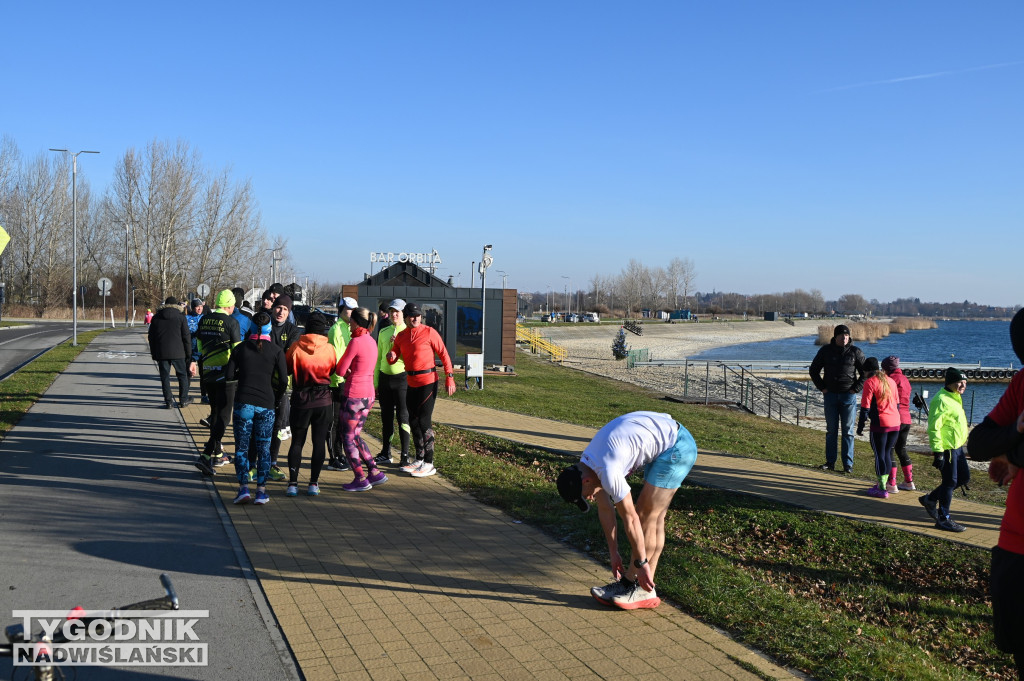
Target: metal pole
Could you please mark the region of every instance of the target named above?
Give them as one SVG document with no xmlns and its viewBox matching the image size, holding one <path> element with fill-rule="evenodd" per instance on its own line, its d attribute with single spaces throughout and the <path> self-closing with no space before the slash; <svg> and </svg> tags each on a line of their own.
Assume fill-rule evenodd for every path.
<svg viewBox="0 0 1024 681">
<path fill-rule="evenodd" d="M 125 269 L 125 325 L 127 328 L 128 322 L 128 318 L 129 272 L 129 234 L 130 226 L 127 222 L 125 225 L 126 229 Z"/>
<path fill-rule="evenodd" d="M 73 154 L 73 159 L 73 340 L 72 345 L 77 347 L 77 296 L 78 292 L 77 275 L 77 205 L 76 186 L 77 164 L 77 154 Z"/>
<path fill-rule="evenodd" d="M 483 261 L 481 261 L 481 351 L 481 361 L 482 359 L 481 375 L 479 379 L 479 383 L 481 390 L 483 387 L 483 366 L 485 366 L 485 330 L 486 308 L 486 290 L 485 286 L 486 274 L 486 268 Z"/>
</svg>

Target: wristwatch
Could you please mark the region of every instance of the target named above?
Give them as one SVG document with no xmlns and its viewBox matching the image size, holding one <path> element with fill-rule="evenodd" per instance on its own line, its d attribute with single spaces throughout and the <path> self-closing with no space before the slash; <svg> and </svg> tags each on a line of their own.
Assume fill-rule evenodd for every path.
<svg viewBox="0 0 1024 681">
<path fill-rule="evenodd" d="M 449 372 L 450 373 L 446 373 L 446 376 L 451 378 L 452 376 L 453 378 L 454 374 Z"/>
<path fill-rule="evenodd" d="M 644 558 L 646 559 L 640 560 L 634 560 L 634 566 L 639 569 L 648 564 L 648 559 Z"/>
</svg>

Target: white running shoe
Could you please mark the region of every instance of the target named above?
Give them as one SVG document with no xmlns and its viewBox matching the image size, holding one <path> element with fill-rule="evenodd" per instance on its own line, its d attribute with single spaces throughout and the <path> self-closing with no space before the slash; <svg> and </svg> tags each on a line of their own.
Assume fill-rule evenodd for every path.
<svg viewBox="0 0 1024 681">
<path fill-rule="evenodd" d="M 424 464 L 424 460 L 415 460 L 400 468 L 401 471 L 407 473 L 412 473 L 418 469 Z"/>
<path fill-rule="evenodd" d="M 617 607 L 628 610 L 646 608 L 656 608 L 661 602 L 657 596 L 655 590 L 647 591 L 635 583 L 630 585 L 628 589 L 612 598 L 612 603 Z"/>
<path fill-rule="evenodd" d="M 412 477 L 422 478 L 423 477 L 428 477 L 436 474 L 436 469 L 432 463 L 424 463 L 418 468 L 411 472 Z"/>
<path fill-rule="evenodd" d="M 278 431 L 277 433 L 279 441 L 284 441 L 291 438 L 291 430 L 290 426 L 286 426 Z"/>
</svg>

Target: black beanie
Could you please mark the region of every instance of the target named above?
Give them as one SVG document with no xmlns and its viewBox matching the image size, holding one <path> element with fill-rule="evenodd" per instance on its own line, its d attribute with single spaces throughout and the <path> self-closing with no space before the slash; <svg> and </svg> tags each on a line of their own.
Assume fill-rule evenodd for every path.
<svg viewBox="0 0 1024 681">
<path fill-rule="evenodd" d="M 960 370 L 954 367 L 950 367 L 945 370 L 944 379 L 945 385 L 955 384 L 966 379 Z"/>
<path fill-rule="evenodd" d="M 274 302 L 275 307 L 279 305 L 287 307 L 290 312 L 293 306 L 293 302 L 291 298 L 287 295 L 280 295 Z"/>
<path fill-rule="evenodd" d="M 1010 327 L 1010 334 L 1012 346 L 1015 353 L 1022 363 L 1024 363 L 1024 307 L 1016 313 L 1011 322 Z"/>
<path fill-rule="evenodd" d="M 877 358 L 873 357 L 868 357 L 865 361 L 863 365 L 863 369 L 864 373 L 878 372 L 880 368 L 879 362 Z"/>
<path fill-rule="evenodd" d="M 309 315 L 306 321 L 304 328 L 304 332 L 308 334 L 327 335 L 328 321 L 325 315 L 319 312 L 314 312 Z"/>
</svg>

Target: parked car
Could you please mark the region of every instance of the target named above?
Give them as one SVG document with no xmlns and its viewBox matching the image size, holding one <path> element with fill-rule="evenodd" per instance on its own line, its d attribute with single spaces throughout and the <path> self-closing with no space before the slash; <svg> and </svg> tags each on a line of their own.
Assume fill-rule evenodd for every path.
<svg viewBox="0 0 1024 681">
<path fill-rule="evenodd" d="M 306 321 L 311 312 L 316 311 L 322 313 L 327 317 L 329 324 L 333 324 L 337 318 L 336 314 L 324 310 L 320 308 L 311 308 L 307 305 L 294 305 L 292 311 L 297 325 L 304 327 Z"/>
</svg>

